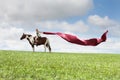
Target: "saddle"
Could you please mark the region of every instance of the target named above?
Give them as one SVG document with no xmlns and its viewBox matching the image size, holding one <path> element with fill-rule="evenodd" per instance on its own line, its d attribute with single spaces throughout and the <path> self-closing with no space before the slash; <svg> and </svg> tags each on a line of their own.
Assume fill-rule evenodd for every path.
<svg viewBox="0 0 120 80">
<path fill-rule="evenodd" d="M 38 43 L 38 39 L 35 35 L 34 40 L 34 44 L 37 45 Z"/>
<path fill-rule="evenodd" d="M 41 37 L 39 37 L 35 36 L 34 39 L 34 43 L 37 47 L 41 42 L 41 39 L 40 41 Z"/>
</svg>

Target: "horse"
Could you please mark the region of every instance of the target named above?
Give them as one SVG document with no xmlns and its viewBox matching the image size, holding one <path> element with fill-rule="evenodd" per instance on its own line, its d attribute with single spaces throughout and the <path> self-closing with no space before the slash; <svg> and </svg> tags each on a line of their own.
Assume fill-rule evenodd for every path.
<svg viewBox="0 0 120 80">
<path fill-rule="evenodd" d="M 38 39 L 36 36 L 32 36 L 31 34 L 27 34 L 23 33 L 23 34 L 20 39 L 20 40 L 27 39 L 31 46 L 33 50 L 33 52 L 35 52 L 34 45 L 38 46 L 39 45 L 44 45 L 45 52 L 46 52 L 46 48 L 48 48 L 49 52 L 51 52 L 51 47 L 49 41 L 47 37 L 38 37 Z M 37 39 L 37 40 L 36 42 L 36 37 Z"/>
</svg>

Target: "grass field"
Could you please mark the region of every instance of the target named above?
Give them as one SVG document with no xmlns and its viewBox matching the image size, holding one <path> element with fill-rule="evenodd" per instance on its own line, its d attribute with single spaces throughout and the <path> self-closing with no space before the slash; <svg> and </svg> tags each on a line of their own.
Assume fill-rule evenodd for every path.
<svg viewBox="0 0 120 80">
<path fill-rule="evenodd" d="M 34 52 L 13 51 L 0 51 L 0 80 L 120 80 L 120 55 L 118 54 L 79 54 L 69 53 L 71 54 L 65 53 L 42 53 L 38 52 L 32 53 Z"/>
</svg>

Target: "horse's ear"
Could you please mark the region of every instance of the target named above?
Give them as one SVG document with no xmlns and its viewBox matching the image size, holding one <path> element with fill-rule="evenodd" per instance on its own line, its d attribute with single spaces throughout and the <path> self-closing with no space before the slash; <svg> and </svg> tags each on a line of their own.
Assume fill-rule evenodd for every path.
<svg viewBox="0 0 120 80">
<path fill-rule="evenodd" d="M 23 34 L 24 36 L 24 33 Z"/>
</svg>

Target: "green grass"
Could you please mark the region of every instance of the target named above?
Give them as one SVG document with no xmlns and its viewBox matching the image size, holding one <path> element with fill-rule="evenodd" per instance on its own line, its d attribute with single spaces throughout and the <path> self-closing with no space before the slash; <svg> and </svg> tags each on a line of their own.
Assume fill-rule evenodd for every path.
<svg viewBox="0 0 120 80">
<path fill-rule="evenodd" d="M 120 55 L 118 54 L 76 54 L 70 53 L 72 54 L 60 53 L 42 53 L 38 52 L 32 53 L 34 52 L 13 51 L 0 51 L 0 80 L 120 80 Z"/>
</svg>

